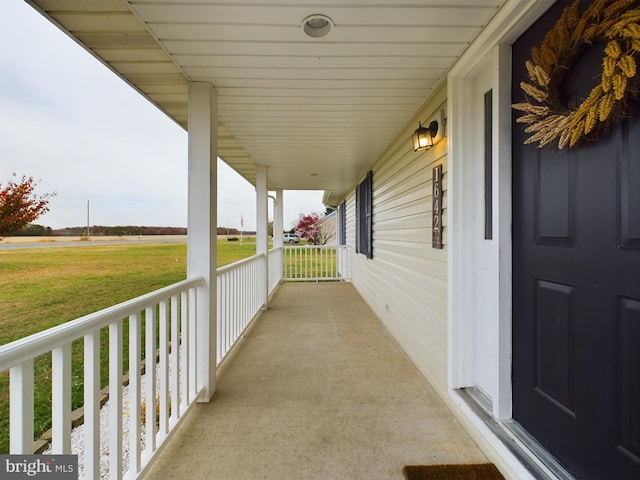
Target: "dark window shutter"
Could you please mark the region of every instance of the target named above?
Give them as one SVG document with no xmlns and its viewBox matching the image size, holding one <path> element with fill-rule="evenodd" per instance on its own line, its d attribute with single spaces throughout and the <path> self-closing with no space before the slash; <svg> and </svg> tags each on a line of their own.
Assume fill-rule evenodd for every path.
<svg viewBox="0 0 640 480">
<path fill-rule="evenodd" d="M 357 253 L 361 253 L 361 234 L 362 212 L 361 210 L 363 201 L 361 197 L 361 185 L 358 185 L 356 189 L 356 232 L 355 247 Z"/>
<path fill-rule="evenodd" d="M 339 245 L 346 245 L 346 202 L 344 201 L 338 207 L 339 231 Z"/>
<path fill-rule="evenodd" d="M 362 182 L 358 186 L 356 190 L 356 209 L 357 213 L 356 236 L 356 252 L 365 254 L 369 258 L 373 258 L 373 244 L 372 195 L 373 191 L 372 172 L 370 171 Z"/>
</svg>

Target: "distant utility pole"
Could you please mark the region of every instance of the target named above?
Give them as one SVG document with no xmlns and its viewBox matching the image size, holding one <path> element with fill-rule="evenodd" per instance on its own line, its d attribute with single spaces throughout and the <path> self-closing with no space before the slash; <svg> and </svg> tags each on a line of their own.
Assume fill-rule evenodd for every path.
<svg viewBox="0 0 640 480">
<path fill-rule="evenodd" d="M 90 203 L 88 199 L 87 202 L 87 218 L 86 237 L 89 238 L 90 236 Z"/>
</svg>

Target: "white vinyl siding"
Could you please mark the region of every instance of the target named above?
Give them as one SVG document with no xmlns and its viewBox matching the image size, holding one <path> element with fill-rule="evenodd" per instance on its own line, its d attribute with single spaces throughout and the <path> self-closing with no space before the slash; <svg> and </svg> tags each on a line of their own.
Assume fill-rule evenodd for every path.
<svg viewBox="0 0 640 480">
<path fill-rule="evenodd" d="M 388 151 L 373 167 L 373 249 L 375 253 L 372 260 L 358 254 L 353 257 L 352 281 L 361 294 L 425 376 L 442 395 L 446 395 L 447 379 L 447 155 L 446 138 L 441 138 L 433 148 L 425 152 L 414 152 L 410 138 L 420 119 L 424 123 L 445 107 L 447 89 L 443 86 L 416 116 L 415 124 L 408 125 Z M 433 166 L 443 164 L 443 223 L 444 229 L 442 250 L 432 248 L 431 214 L 432 210 L 432 184 Z M 354 248 L 355 215 L 354 194 L 347 198 L 347 244 Z"/>
</svg>

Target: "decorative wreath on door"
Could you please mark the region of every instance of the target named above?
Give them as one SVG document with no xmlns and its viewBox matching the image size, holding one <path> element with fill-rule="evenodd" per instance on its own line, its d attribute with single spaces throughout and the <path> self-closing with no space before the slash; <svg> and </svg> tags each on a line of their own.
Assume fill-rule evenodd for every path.
<svg viewBox="0 0 640 480">
<path fill-rule="evenodd" d="M 525 113 L 515 121 L 528 124 L 524 131 L 532 135 L 526 139 L 525 144 L 537 143 L 538 149 L 557 141 L 557 148 L 572 147 L 582 140 L 596 140 L 616 122 L 629 114 L 629 101 L 638 97 L 640 81 L 637 68 L 640 57 L 640 0 L 597 0 L 580 15 L 579 10 L 580 0 L 576 0 L 566 8 L 553 28 L 547 33 L 540 46 L 532 48 L 532 58 L 526 62 L 529 80 L 520 84 L 527 100 L 512 107 Z M 587 48 L 598 42 L 606 42 L 604 53 L 600 82 L 576 108 L 569 108 L 559 100 L 559 90 L 565 76 L 578 56 Z"/>
</svg>

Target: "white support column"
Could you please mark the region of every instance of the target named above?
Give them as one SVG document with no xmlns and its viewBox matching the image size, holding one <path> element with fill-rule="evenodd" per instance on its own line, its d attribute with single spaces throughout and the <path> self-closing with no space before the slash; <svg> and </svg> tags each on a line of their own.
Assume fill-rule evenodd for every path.
<svg viewBox="0 0 640 480">
<path fill-rule="evenodd" d="M 273 244 L 274 248 L 281 248 L 283 244 L 283 190 L 279 188 L 276 192 L 276 202 L 274 218 L 273 239 Z"/>
<path fill-rule="evenodd" d="M 257 205 L 256 226 L 256 254 L 261 254 L 268 255 L 268 202 L 267 179 L 267 167 L 263 165 L 256 165 L 256 201 Z M 264 262 L 267 266 L 265 269 L 264 288 L 264 308 L 267 308 L 268 291 L 268 262 Z"/>
<path fill-rule="evenodd" d="M 217 134 L 218 113 L 217 94 L 211 83 L 195 82 L 190 84 L 189 94 L 189 143 L 188 202 L 188 278 L 203 276 L 206 284 L 198 289 L 196 310 L 197 352 L 197 388 L 206 390 L 199 401 L 208 402 L 212 397 L 216 388 L 216 378 L 217 270 Z"/>
</svg>

